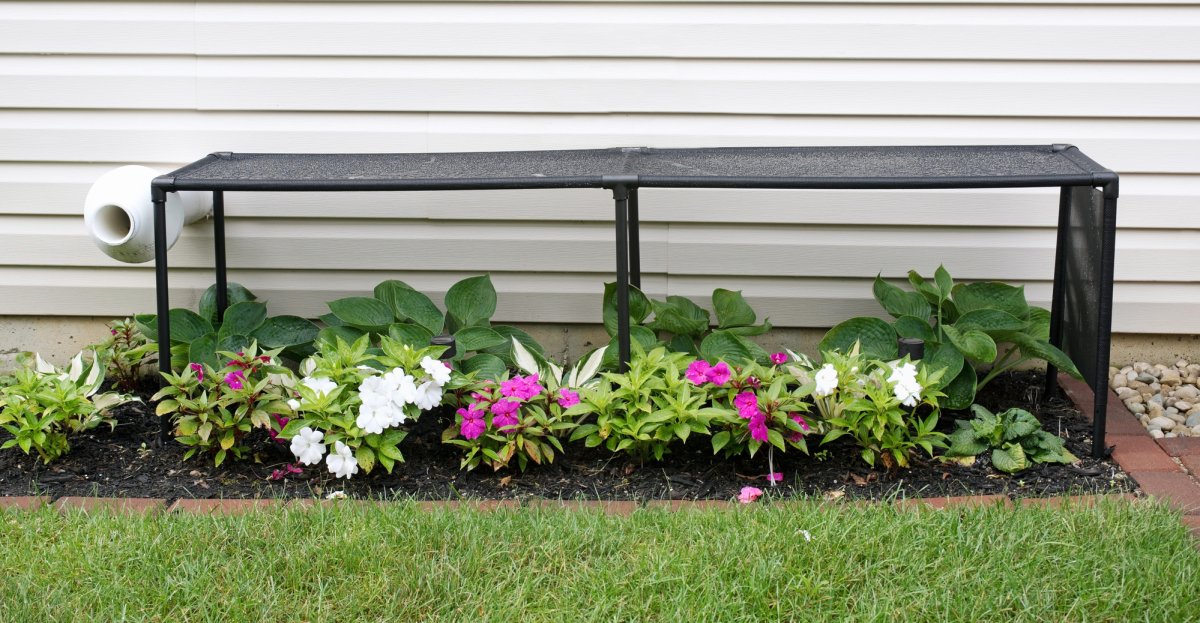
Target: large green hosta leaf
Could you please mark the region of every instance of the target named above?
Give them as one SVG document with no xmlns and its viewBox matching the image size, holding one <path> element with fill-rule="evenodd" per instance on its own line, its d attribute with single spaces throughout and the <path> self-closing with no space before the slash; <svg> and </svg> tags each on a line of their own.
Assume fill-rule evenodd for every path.
<svg viewBox="0 0 1200 623">
<path fill-rule="evenodd" d="M 997 353 L 996 343 L 988 334 L 975 330 L 959 331 L 955 325 L 944 325 L 942 329 L 949 341 L 967 357 L 983 363 L 989 363 L 995 360 Z"/>
<path fill-rule="evenodd" d="M 876 299 L 885 310 L 889 314 L 895 318 L 910 316 L 920 318 L 929 318 L 931 311 L 930 304 L 921 293 L 906 291 L 883 280 L 878 274 L 873 285 L 873 292 Z"/>
<path fill-rule="evenodd" d="M 959 316 L 978 309 L 995 309 L 1006 312 L 1018 318 L 1023 318 L 1028 312 L 1028 308 L 1023 287 L 1016 287 L 999 282 L 980 282 L 968 284 L 960 284 L 954 287 L 953 297 Z"/>
<path fill-rule="evenodd" d="M 849 352 L 856 342 L 860 343 L 861 352 L 869 356 L 887 360 L 896 358 L 898 350 L 896 332 L 891 325 L 881 319 L 870 317 L 856 317 L 845 321 L 830 329 L 820 342 L 819 349 L 821 353 L 833 351 Z"/>
</svg>

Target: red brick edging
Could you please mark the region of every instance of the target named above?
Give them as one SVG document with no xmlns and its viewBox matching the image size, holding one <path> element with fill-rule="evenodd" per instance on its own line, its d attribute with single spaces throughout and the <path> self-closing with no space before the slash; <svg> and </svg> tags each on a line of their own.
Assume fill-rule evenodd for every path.
<svg viewBox="0 0 1200 623">
<path fill-rule="evenodd" d="M 1200 446 L 1200 438 L 1174 438 L 1154 439 L 1142 425 L 1137 416 L 1129 410 L 1112 390 L 1108 389 L 1109 394 L 1105 416 L 1106 444 L 1113 447 L 1112 458 L 1139 486 L 1149 496 L 1160 499 L 1184 513 L 1183 522 L 1196 537 L 1200 538 Z M 1091 387 L 1081 381 L 1060 373 L 1059 385 L 1085 417 L 1092 420 L 1094 403 Z"/>
</svg>

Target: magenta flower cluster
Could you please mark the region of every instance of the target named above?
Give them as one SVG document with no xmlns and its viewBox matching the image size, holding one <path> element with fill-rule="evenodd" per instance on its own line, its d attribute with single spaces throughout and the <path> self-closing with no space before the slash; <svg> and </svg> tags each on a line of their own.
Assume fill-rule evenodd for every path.
<svg viewBox="0 0 1200 623">
<path fill-rule="evenodd" d="M 460 435 L 469 440 L 478 438 L 486 431 L 488 423 L 485 418 L 491 413 L 491 424 L 497 431 L 507 434 L 512 434 L 520 423 L 519 411 L 521 404 L 547 392 L 536 373 L 526 376 L 516 376 L 500 384 L 501 398 L 495 399 L 482 393 L 473 393 L 474 402 L 467 408 L 459 408 L 456 413 L 463 418 L 460 424 Z M 578 394 L 565 389 L 560 391 L 559 406 L 563 406 L 564 402 L 577 403 L 579 399 Z"/>
<path fill-rule="evenodd" d="M 757 395 L 750 391 L 743 391 L 734 398 L 734 405 L 740 417 L 749 420 L 748 427 L 752 439 L 765 443 L 769 441 L 766 415 L 760 407 Z M 790 412 L 789 417 L 801 427 L 803 432 L 794 431 L 788 436 L 788 441 L 795 443 L 800 441 L 805 433 L 809 432 L 809 427 L 806 421 L 800 414 Z"/>
<path fill-rule="evenodd" d="M 724 362 L 719 362 L 714 366 L 710 365 L 706 360 L 698 360 L 690 364 L 686 372 L 686 377 L 696 385 L 703 385 L 710 382 L 719 387 L 725 385 L 730 379 L 732 372 L 728 365 Z"/>
<path fill-rule="evenodd" d="M 243 370 L 235 370 L 226 374 L 224 378 L 224 383 L 234 390 L 242 390 L 244 386 L 245 376 Z"/>
</svg>

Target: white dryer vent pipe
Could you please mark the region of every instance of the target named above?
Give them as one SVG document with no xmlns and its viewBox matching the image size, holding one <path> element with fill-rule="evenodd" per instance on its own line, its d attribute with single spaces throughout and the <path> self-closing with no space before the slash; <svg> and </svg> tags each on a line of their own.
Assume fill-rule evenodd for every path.
<svg viewBox="0 0 1200 623">
<path fill-rule="evenodd" d="M 101 176 L 91 187 L 85 200 L 84 213 L 85 225 L 95 244 L 106 254 L 122 262 L 139 263 L 154 260 L 154 214 L 151 196 L 151 181 L 161 174 L 149 167 L 130 165 L 112 170 Z M 166 213 L 167 245 L 168 249 L 176 243 L 184 225 L 203 219 L 210 211 L 208 194 L 195 192 L 167 193 Z"/>
</svg>

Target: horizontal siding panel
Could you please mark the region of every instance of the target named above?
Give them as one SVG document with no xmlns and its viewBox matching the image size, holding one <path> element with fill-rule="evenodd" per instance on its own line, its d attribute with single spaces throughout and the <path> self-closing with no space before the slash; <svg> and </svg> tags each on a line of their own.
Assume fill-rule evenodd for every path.
<svg viewBox="0 0 1200 623">
<path fill-rule="evenodd" d="M 1057 223 L 1058 189 L 990 189 L 951 191 L 877 191 L 681 189 L 641 189 L 640 214 L 642 223 L 773 223 L 789 225 L 868 225 L 990 227 L 1014 226 L 1055 227 Z M 605 190 L 553 190 L 513 191 L 362 193 L 227 193 L 226 208 L 229 218 L 330 219 L 330 223 L 356 219 L 434 219 L 448 223 L 480 220 L 613 222 L 612 198 Z M 30 165 L 0 164 L 0 214 L 80 216 L 89 184 L 112 165 Z M 1200 230 L 1200 176 L 1122 176 L 1117 225 L 1122 228 Z M 54 179 L 38 179 L 48 171 L 60 176 Z M 159 164 L 157 170 L 168 171 L 170 166 Z"/>
<path fill-rule="evenodd" d="M 1087 60 L 1200 60 L 1200 14 L 1194 8 L 1109 6 L 1085 12 L 1062 6 L 876 6 L 852 4 L 718 4 L 691 6 L 642 3 L 615 4 L 573 3 L 509 5 L 499 12 L 490 4 L 424 3 L 299 3 L 282 10 L 278 3 L 61 3 L 61 12 L 49 13 L 37 3 L 7 3 L 0 25 L 0 53 L 175 54 L 285 56 L 420 56 L 756 58 L 851 58 Z"/>
<path fill-rule="evenodd" d="M 197 53 L 217 55 L 272 55 L 602 57 L 835 58 L 902 58 L 1183 60 L 1200 56 L 1200 20 L 1195 10 L 1168 8 L 1134 11 L 1118 7 L 1087 13 L 1059 7 L 899 7 L 812 5 L 777 6 L 749 4 L 687 7 L 656 5 L 599 6 L 561 4 L 508 7 L 503 13 L 477 5 L 394 4 L 384 8 L 370 5 L 303 4 L 281 14 L 276 5 L 256 3 L 236 5 L 202 3 L 198 6 Z"/>
<path fill-rule="evenodd" d="M 352 64 L 325 58 L 285 59 L 259 58 L 203 59 L 198 60 L 198 108 L 217 110 L 286 110 L 588 112 L 669 112 L 673 113 L 899 115 L 1193 117 L 1194 112 L 1180 108 L 1179 101 L 1200 101 L 1200 66 L 1147 64 L 1101 66 L 1084 63 L 990 63 L 773 61 L 547 60 L 356 59 Z"/>
<path fill-rule="evenodd" d="M 1055 237 L 1053 228 L 926 228 L 753 225 L 741 226 L 655 223 L 641 227 L 643 272 L 728 278 L 740 275 L 771 275 L 786 277 L 862 278 L 876 275 L 901 276 L 911 267 L 929 272 L 943 262 L 954 276 L 969 280 L 1049 280 L 1053 274 Z M 615 233 L 608 224 L 475 222 L 451 224 L 438 222 L 357 220 L 332 226 L 325 221 L 242 219 L 227 221 L 227 257 L 230 266 L 251 270 L 273 269 L 322 270 L 528 271 L 550 273 L 607 273 L 614 269 Z M 2 217 L 0 224 L 9 240 L 0 250 L 0 266 L 24 266 L 37 257 L 37 265 L 73 267 L 124 267 L 95 249 L 79 219 L 67 217 Z M 1194 231 L 1126 230 L 1118 233 L 1115 278 L 1119 281 L 1194 282 L 1194 271 L 1173 268 L 1200 266 L 1200 250 Z M 211 230 L 202 225 L 190 226 L 168 256 L 171 267 L 204 269 L 213 265 Z"/>
<path fill-rule="evenodd" d="M 0 288 L 6 295 L 2 312 L 7 315 L 120 316 L 154 310 L 154 277 L 152 269 L 18 268 L 0 271 Z M 705 305 L 715 286 L 741 290 L 760 316 L 779 326 L 827 327 L 853 316 L 881 313 L 870 294 L 870 280 L 841 281 L 743 276 L 727 278 L 672 276 L 668 282 L 663 276 L 647 275 L 646 290 L 655 297 L 678 293 Z M 328 311 L 324 302 L 347 296 L 362 296 L 382 279 L 401 279 L 428 294 L 440 305 L 446 288 L 469 273 L 426 273 L 346 271 L 233 271 L 230 278 L 247 286 L 269 305 L 270 313 L 315 317 Z M 602 281 L 612 281 L 612 275 L 492 273 L 498 293 L 497 322 L 599 322 Z M 1131 333 L 1200 332 L 1200 317 L 1194 313 L 1195 301 L 1200 299 L 1200 284 L 1119 283 L 1114 290 L 1114 331 Z M 211 271 L 187 269 L 171 271 L 171 305 L 194 308 L 202 291 L 212 282 Z M 1049 300 L 1050 282 L 1013 282 L 1025 286 L 1030 303 L 1045 306 Z"/>
<path fill-rule="evenodd" d="M 357 220 L 332 226 L 327 222 L 248 219 L 230 219 L 227 223 L 227 257 L 229 265 L 247 269 L 413 270 L 504 271 L 537 270 L 552 272 L 608 272 L 614 270 L 615 244 L 612 229 L 605 225 L 564 223 L 543 225 L 529 223 L 481 222 L 446 224 L 433 222 Z M 37 256 L 40 266 L 128 266 L 106 257 L 91 242 L 80 219 L 57 217 L 0 217 L 0 226 L 9 238 L 0 250 L 0 265 L 21 266 Z M 211 229 L 199 225 L 188 228 L 187 234 L 172 248 L 168 261 L 171 266 L 201 268 L 213 266 Z M 655 224 L 641 228 L 643 261 L 646 265 L 666 266 L 666 226 Z M 57 249 L 53 254 L 46 254 L 45 249 Z"/>
<path fill-rule="evenodd" d="M 1013 118 L 660 115 L 653 114 L 611 115 L 249 112 L 0 110 L 0 162 L 102 162 L 120 164 L 132 162 L 186 163 L 214 151 L 319 153 L 328 152 L 354 153 L 592 148 L 623 146 L 685 147 L 779 145 L 1042 144 L 1073 143 L 1098 161 L 1124 175 L 1135 173 L 1200 174 L 1200 120 Z"/>
<path fill-rule="evenodd" d="M 1178 102 L 1200 101 L 1200 66 L 1168 63 L 1112 64 L 1053 62 L 1003 62 L 974 64 L 954 62 L 790 61 L 583 59 L 405 59 L 110 57 L 0 56 L 0 108 L 90 108 L 300 111 L 485 111 L 567 113 L 649 112 L 664 113 L 1001 116 L 1150 117 L 1191 117 L 1195 113 Z"/>
<path fill-rule="evenodd" d="M 944 264 L 953 276 L 967 280 L 1024 280 L 1053 279 L 1055 233 L 1053 229 L 988 228 L 984 229 L 864 227 L 846 229 L 831 227 L 788 227 L 772 224 L 738 227 L 680 224 L 671 224 L 669 234 L 670 263 L 666 271 L 672 275 L 761 275 L 840 278 L 905 275 L 912 268 L 931 275 L 939 264 Z M 1117 281 L 1195 282 L 1195 273 L 1171 268 L 1200 265 L 1200 248 L 1195 231 L 1175 232 L 1124 230 L 1118 233 L 1115 277 Z"/>
</svg>

